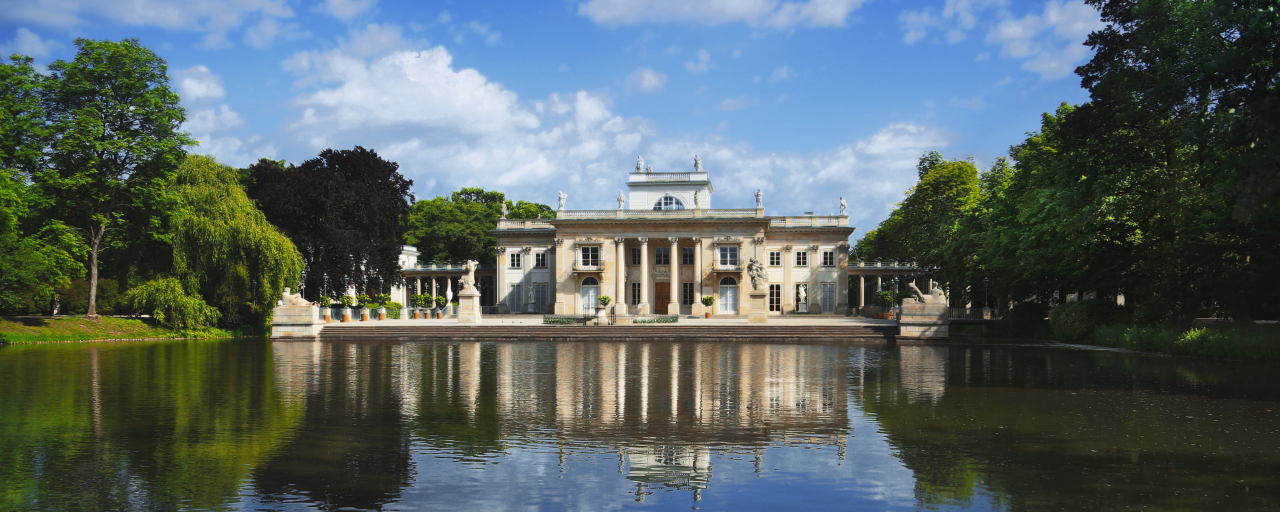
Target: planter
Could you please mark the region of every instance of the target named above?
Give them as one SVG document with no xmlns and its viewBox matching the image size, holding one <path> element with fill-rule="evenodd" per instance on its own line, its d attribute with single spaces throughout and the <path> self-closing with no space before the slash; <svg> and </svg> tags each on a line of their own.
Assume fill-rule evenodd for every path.
<svg viewBox="0 0 1280 512">
<path fill-rule="evenodd" d="M 880 319 L 891 319 L 892 314 L 887 312 L 885 313 L 881 313 L 879 316 Z"/>
<path fill-rule="evenodd" d="M 369 321 L 370 316 L 369 311 L 367 308 L 361 308 L 360 311 L 360 321 Z"/>
<path fill-rule="evenodd" d="M 380 321 L 385 321 L 386 319 L 386 309 L 381 307 L 377 309 L 377 319 Z"/>
<path fill-rule="evenodd" d="M 331 323 L 331 318 L 332 314 L 330 308 L 322 308 L 323 312 L 323 319 L 326 324 Z"/>
<path fill-rule="evenodd" d="M 436 319 L 442 319 L 443 317 L 443 312 L 441 311 L 437 311 L 436 314 Z"/>
<path fill-rule="evenodd" d="M 705 318 L 708 319 L 710 319 L 712 315 L 710 312 L 706 312 L 705 314 Z"/>
<path fill-rule="evenodd" d="M 350 322 L 352 317 L 350 308 L 343 307 L 341 311 L 341 322 Z"/>
</svg>

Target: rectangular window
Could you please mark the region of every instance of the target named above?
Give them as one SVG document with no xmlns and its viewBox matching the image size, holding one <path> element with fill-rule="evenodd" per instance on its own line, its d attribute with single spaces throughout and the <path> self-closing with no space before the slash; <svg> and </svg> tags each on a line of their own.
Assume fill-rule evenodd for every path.
<svg viewBox="0 0 1280 512">
<path fill-rule="evenodd" d="M 524 301 L 525 297 L 523 292 L 523 288 L 522 284 L 511 284 L 508 299 L 508 304 L 511 313 L 524 313 Z"/>
<path fill-rule="evenodd" d="M 835 283 L 821 283 L 822 295 L 820 299 L 822 312 L 830 314 L 835 312 L 836 295 L 835 288 L 836 288 Z"/>
<path fill-rule="evenodd" d="M 534 283 L 535 306 L 536 310 L 535 311 L 539 313 L 543 313 L 547 311 L 548 297 L 548 283 Z"/>
<path fill-rule="evenodd" d="M 631 265 L 641 265 L 641 249 L 637 248 L 631 248 Z"/>
<path fill-rule="evenodd" d="M 547 254 L 544 252 L 535 253 L 535 268 L 547 268 Z"/>
<path fill-rule="evenodd" d="M 779 251 L 770 251 L 769 254 L 769 266 L 782 266 L 782 253 Z"/>
<path fill-rule="evenodd" d="M 835 251 L 824 251 L 822 257 L 822 266 L 835 266 L 836 264 Z"/>
<path fill-rule="evenodd" d="M 719 246 L 719 265 L 729 266 L 738 264 L 738 247 L 734 246 Z"/>
<path fill-rule="evenodd" d="M 522 267 L 522 254 L 518 252 L 510 254 L 509 258 L 510 268 L 517 269 Z"/>
<path fill-rule="evenodd" d="M 655 248 L 655 265 L 670 265 L 670 248 Z"/>
<path fill-rule="evenodd" d="M 804 251 L 796 252 L 795 265 L 798 266 L 809 266 L 808 253 Z"/>
<path fill-rule="evenodd" d="M 639 305 L 641 301 L 641 283 L 630 283 L 631 291 L 631 305 Z"/>
<path fill-rule="evenodd" d="M 782 312 L 781 299 L 781 284 L 769 284 L 768 311 L 773 312 Z"/>
<path fill-rule="evenodd" d="M 694 283 L 681 283 L 682 290 L 681 299 L 681 304 L 687 306 L 693 305 L 695 298 L 695 292 Z"/>
<path fill-rule="evenodd" d="M 581 247 L 581 262 L 583 266 L 590 267 L 596 267 L 600 265 L 599 252 L 599 246 L 587 246 L 585 247 Z"/>
<path fill-rule="evenodd" d="M 695 257 L 694 248 L 681 248 L 681 265 L 693 265 L 695 261 Z"/>
</svg>

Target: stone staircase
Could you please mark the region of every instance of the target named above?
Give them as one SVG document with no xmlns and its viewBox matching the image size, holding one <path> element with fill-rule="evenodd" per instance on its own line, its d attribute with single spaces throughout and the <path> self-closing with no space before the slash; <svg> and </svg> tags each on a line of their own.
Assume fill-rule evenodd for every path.
<svg viewBox="0 0 1280 512">
<path fill-rule="evenodd" d="M 319 339 L 326 341 L 619 341 L 714 341 L 741 342 L 835 342 L 888 343 L 896 340 L 897 327 L 892 325 L 803 326 L 755 325 L 730 326 L 630 325 L 598 326 L 497 325 L 469 326 L 450 325 L 432 326 L 379 326 L 363 324 L 357 325 L 329 324 L 320 331 Z"/>
</svg>

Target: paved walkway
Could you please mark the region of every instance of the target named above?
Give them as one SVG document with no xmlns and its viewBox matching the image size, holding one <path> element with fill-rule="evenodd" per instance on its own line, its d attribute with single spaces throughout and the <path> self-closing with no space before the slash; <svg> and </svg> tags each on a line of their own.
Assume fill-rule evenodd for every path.
<svg viewBox="0 0 1280 512">
<path fill-rule="evenodd" d="M 796 315 L 794 316 L 770 316 L 767 325 L 789 326 L 896 325 L 896 320 L 884 320 L 855 317 L 815 316 L 808 317 Z M 678 326 L 757 325 L 761 324 L 748 324 L 747 317 L 733 318 L 712 318 L 680 317 L 679 322 L 675 324 L 616 324 L 620 326 L 631 326 L 642 328 L 652 325 Z M 538 315 L 491 315 L 483 317 L 481 325 L 542 325 L 542 317 Z M 373 320 L 366 322 L 353 321 L 347 325 L 397 326 L 460 325 L 456 319 L 433 319 L 429 320 L 391 320 L 379 321 Z"/>
</svg>

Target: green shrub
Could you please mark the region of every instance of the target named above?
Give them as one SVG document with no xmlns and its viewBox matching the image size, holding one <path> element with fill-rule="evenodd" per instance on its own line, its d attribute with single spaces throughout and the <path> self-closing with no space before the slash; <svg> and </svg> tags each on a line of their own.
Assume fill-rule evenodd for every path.
<svg viewBox="0 0 1280 512">
<path fill-rule="evenodd" d="M 398 319 L 402 316 L 400 314 L 404 306 L 400 303 L 395 301 L 387 301 L 383 306 L 387 311 L 387 318 L 392 319 Z"/>
<path fill-rule="evenodd" d="M 1195 328 L 1185 331 L 1169 326 L 1100 326 L 1095 331 L 1091 344 L 1148 352 L 1159 352 L 1178 355 L 1248 359 L 1268 361 L 1280 361 L 1280 326 L 1259 326 L 1251 330 L 1238 329 L 1234 327 L 1209 327 Z"/>
<path fill-rule="evenodd" d="M 702 304 L 706 307 L 711 307 L 714 303 L 716 299 L 712 296 L 708 295 L 709 296 L 703 296 L 701 299 Z"/>
<path fill-rule="evenodd" d="M 434 299 L 437 308 L 443 308 L 448 301 L 446 297 L 442 295 L 437 295 Z"/>
<path fill-rule="evenodd" d="M 343 307 L 349 308 L 354 306 L 356 302 L 355 303 L 355 298 L 351 295 L 344 295 L 339 299 Z"/>
<path fill-rule="evenodd" d="M 1050 313 L 1049 323 L 1054 339 L 1067 342 L 1080 342 L 1091 338 L 1096 326 L 1114 324 L 1121 315 L 1122 308 L 1109 301 L 1094 299 L 1068 302 L 1053 309 Z"/>
<path fill-rule="evenodd" d="M 319 305 L 326 308 L 330 307 L 333 303 L 332 299 L 326 296 L 321 296 L 319 299 Z"/>
<path fill-rule="evenodd" d="M 543 324 L 556 325 L 565 325 L 578 323 L 575 319 L 571 318 L 549 317 L 543 317 Z"/>
<path fill-rule="evenodd" d="M 607 307 L 612 301 L 612 297 L 607 295 L 602 295 L 598 297 L 598 301 L 601 307 Z"/>
<path fill-rule="evenodd" d="M 678 315 L 668 315 L 666 316 L 640 317 L 635 317 L 632 319 L 632 323 L 637 324 L 649 324 L 672 323 L 678 323 Z"/>
<path fill-rule="evenodd" d="M 361 293 L 356 296 L 356 300 L 360 308 L 365 308 L 376 307 L 376 305 L 371 297 L 367 294 Z"/>
<path fill-rule="evenodd" d="M 211 325 L 217 321 L 220 316 L 218 309 L 207 305 L 200 296 L 186 294 L 177 278 L 168 277 L 146 282 L 132 289 L 126 295 L 126 299 L 136 312 L 149 312 L 155 320 L 168 327 L 185 330 L 196 329 Z"/>
<path fill-rule="evenodd" d="M 893 307 L 895 300 L 892 292 L 886 290 L 878 293 L 876 295 L 873 302 L 876 306 L 884 308 Z"/>
</svg>

